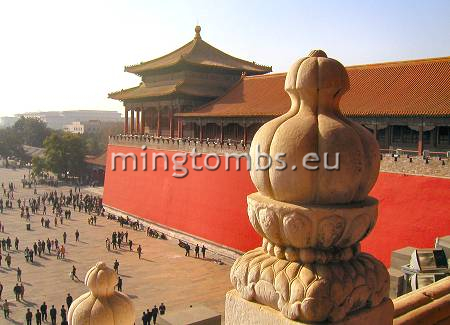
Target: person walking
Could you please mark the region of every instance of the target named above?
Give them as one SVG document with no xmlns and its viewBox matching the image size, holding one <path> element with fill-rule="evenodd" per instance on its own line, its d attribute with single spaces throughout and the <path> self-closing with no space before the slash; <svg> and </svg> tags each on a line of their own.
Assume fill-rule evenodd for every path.
<svg viewBox="0 0 450 325">
<path fill-rule="evenodd" d="M 16 301 L 20 301 L 20 293 L 21 295 L 20 287 L 17 282 L 13 289 L 13 291 L 15 295 Z"/>
<path fill-rule="evenodd" d="M 76 268 L 73 264 L 72 272 L 71 273 L 71 277 L 73 281 L 75 278 L 79 281 L 80 281 L 76 274 Z"/>
<path fill-rule="evenodd" d="M 47 306 L 45 302 L 42 302 L 44 303 L 40 306 L 40 310 L 42 315 L 42 320 L 46 322 L 47 322 Z"/>
<path fill-rule="evenodd" d="M 145 310 L 143 313 L 142 319 L 141 317 L 143 324 L 143 325 L 147 325 L 148 324 L 147 320 L 147 316 Z"/>
<path fill-rule="evenodd" d="M 5 300 L 2 306 L 4 314 L 5 319 L 8 319 L 9 317 L 9 312 L 10 312 L 9 308 L 9 304 L 7 300 L 5 298 Z"/>
<path fill-rule="evenodd" d="M 23 283 L 20 283 L 20 287 L 19 285 L 20 291 L 20 297 L 23 302 L 24 299 L 24 293 L 25 289 Z"/>
<path fill-rule="evenodd" d="M 33 315 L 29 308 L 27 308 L 27 311 L 25 316 L 27 325 L 31 325 L 32 323 L 32 319 Z"/>
<path fill-rule="evenodd" d="M 22 271 L 19 266 L 18 268 L 17 266 L 17 281 L 20 282 L 22 281 L 21 274 L 22 276 Z"/>
<path fill-rule="evenodd" d="M 76 242 L 80 241 L 79 240 L 80 232 L 79 234 L 78 228 L 75 233 Z"/>
<path fill-rule="evenodd" d="M 60 311 L 60 315 L 63 322 L 64 321 L 67 319 L 67 312 L 63 304 Z"/>
<path fill-rule="evenodd" d="M 204 260 L 205 258 L 205 254 L 207 249 L 206 248 L 203 244 L 201 249 L 202 255 Z"/>
<path fill-rule="evenodd" d="M 69 292 L 66 298 L 66 303 L 68 308 L 66 309 L 69 310 L 70 308 L 71 303 L 72 305 L 73 299 L 72 297 Z"/>
<path fill-rule="evenodd" d="M 65 245 L 66 243 L 67 238 L 67 234 L 65 231 L 63 234 L 63 241 Z"/>
<path fill-rule="evenodd" d="M 37 325 L 42 325 L 42 315 L 39 310 L 40 309 L 37 309 L 35 314 L 36 324 Z"/>
<path fill-rule="evenodd" d="M 141 259 L 142 252 L 142 248 L 140 244 L 137 249 L 137 251 L 139 259 Z"/>
<path fill-rule="evenodd" d="M 199 252 L 200 252 L 200 248 L 198 244 L 196 244 L 195 251 L 195 257 L 198 258 L 200 257 Z"/>
<path fill-rule="evenodd" d="M 64 259 L 65 257 L 66 250 L 65 249 L 64 245 L 61 245 L 60 252 L 60 259 Z"/>
<path fill-rule="evenodd" d="M 9 269 L 11 266 L 11 257 L 9 253 L 8 253 L 6 257 L 5 256 L 5 260 Z"/>
<path fill-rule="evenodd" d="M 153 308 L 151 313 L 153 322 L 154 325 L 156 325 L 156 321 L 158 313 L 158 309 L 156 305 L 154 305 L 154 308 Z"/>
<path fill-rule="evenodd" d="M 0 281 L 0 300 L 2 300 L 1 295 L 2 295 L 3 287 L 2 283 Z"/>
<path fill-rule="evenodd" d="M 121 277 L 120 276 L 118 277 L 117 290 L 120 292 L 122 292 L 122 286 L 123 282 Z"/>
<path fill-rule="evenodd" d="M 166 310 L 166 305 L 165 307 L 164 303 L 161 303 L 159 307 L 159 311 L 160 315 L 164 315 Z"/>
<path fill-rule="evenodd" d="M 51 321 L 51 325 L 56 325 L 57 310 L 56 309 L 54 306 L 53 304 L 49 312 L 50 313 Z"/>
<path fill-rule="evenodd" d="M 118 269 L 119 271 L 119 263 L 117 259 L 116 259 L 114 263 L 114 266 L 113 267 L 117 274 L 119 273 Z"/>
</svg>

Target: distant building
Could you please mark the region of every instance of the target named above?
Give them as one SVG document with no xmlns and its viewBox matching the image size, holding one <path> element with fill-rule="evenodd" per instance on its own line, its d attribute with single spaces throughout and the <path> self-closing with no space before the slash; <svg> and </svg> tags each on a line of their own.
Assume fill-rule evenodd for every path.
<svg viewBox="0 0 450 325">
<path fill-rule="evenodd" d="M 63 130 L 66 132 L 77 134 L 84 134 L 85 130 L 84 125 L 80 123 L 82 122 L 76 121 L 69 124 L 67 124 L 63 126 Z"/>
<path fill-rule="evenodd" d="M 54 129 L 64 129 L 64 126 L 68 125 L 74 122 L 87 121 L 95 120 L 105 122 L 118 122 L 123 120 L 120 113 L 115 111 L 93 110 L 76 110 L 74 111 L 58 111 L 36 112 L 32 112 L 20 114 L 16 114 L 16 118 L 20 118 L 22 116 L 30 118 L 36 118 L 42 121 L 46 122 L 48 127 Z"/>
<path fill-rule="evenodd" d="M 102 124 L 102 121 L 98 120 L 91 120 L 83 122 L 84 128 L 84 132 L 88 134 L 96 133 L 99 131 Z"/>
<path fill-rule="evenodd" d="M 12 117 L 7 116 L 3 117 L 0 117 L 0 127 L 8 127 L 13 126 L 18 119 L 17 117 Z"/>
</svg>

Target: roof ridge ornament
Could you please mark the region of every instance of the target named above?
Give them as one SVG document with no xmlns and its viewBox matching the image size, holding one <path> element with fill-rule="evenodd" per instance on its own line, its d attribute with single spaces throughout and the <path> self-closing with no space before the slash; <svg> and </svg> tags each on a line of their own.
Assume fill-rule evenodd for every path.
<svg viewBox="0 0 450 325">
<path fill-rule="evenodd" d="M 201 35 L 200 34 L 201 30 L 201 26 L 200 25 L 196 25 L 195 30 L 195 34 L 196 32 L 194 39 L 201 39 Z"/>
</svg>

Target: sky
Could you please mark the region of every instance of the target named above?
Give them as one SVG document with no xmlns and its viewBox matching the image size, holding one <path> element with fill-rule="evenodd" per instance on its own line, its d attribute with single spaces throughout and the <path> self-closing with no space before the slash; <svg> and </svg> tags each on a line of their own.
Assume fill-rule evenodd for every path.
<svg viewBox="0 0 450 325">
<path fill-rule="evenodd" d="M 192 40 L 196 23 L 202 26 L 202 38 L 212 45 L 234 56 L 273 67 L 274 72 L 284 72 L 297 59 L 318 48 L 325 50 L 328 56 L 339 60 L 345 65 L 350 65 L 444 56 L 450 56 L 450 1 L 442 0 L 418 1 L 414 0 L 380 1 L 343 0 L 303 1 L 243 1 L 239 0 L 201 1 L 174 1 L 56 0 L 8 1 L 0 0 L 0 62 L 2 66 L 0 74 L 0 116 L 11 116 L 18 113 L 36 111 L 86 109 L 122 110 L 122 103 L 107 98 L 108 93 L 140 84 L 140 77 L 123 71 L 124 66 L 146 61 L 168 53 Z"/>
</svg>

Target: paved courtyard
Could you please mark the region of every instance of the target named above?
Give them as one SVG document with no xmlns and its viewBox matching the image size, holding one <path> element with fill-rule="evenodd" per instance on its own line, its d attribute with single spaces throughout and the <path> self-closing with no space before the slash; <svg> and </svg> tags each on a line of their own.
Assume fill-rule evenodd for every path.
<svg viewBox="0 0 450 325">
<path fill-rule="evenodd" d="M 24 324 L 26 309 L 30 307 L 34 313 L 44 300 L 49 307 L 54 304 L 58 311 L 58 323 L 60 322 L 59 311 L 69 293 L 75 298 L 88 291 L 83 282 L 86 271 L 98 261 L 105 261 L 111 268 L 116 258 L 120 263 L 119 274 L 123 280 L 123 291 L 131 297 L 136 307 L 136 324 L 142 324 L 140 318 L 144 310 L 164 302 L 167 308 L 167 313 L 190 306 L 204 305 L 222 314 L 223 320 L 225 294 L 231 287 L 229 277 L 230 265 L 221 265 L 208 261 L 184 256 L 184 251 L 177 245 L 178 241 L 170 238 L 166 241 L 147 237 L 145 233 L 126 229 L 136 248 L 139 243 L 143 249 L 143 258 L 139 260 L 136 251 L 130 252 L 127 247 L 117 251 L 106 251 L 105 240 L 114 231 L 123 230 L 118 223 L 99 217 L 96 226 L 88 225 L 87 214 L 72 211 L 72 219 L 54 228 L 51 208 L 46 209 L 52 224 L 50 229 L 43 228 L 40 223 L 41 215 L 31 216 L 31 231 L 26 231 L 26 220 L 20 217 L 20 211 L 15 200 L 33 197 L 33 189 L 23 189 L 20 181 L 23 176 L 28 174 L 27 170 L 8 170 L 0 167 L 0 181 L 7 187 L 8 181 L 13 181 L 18 189 L 14 197 L 13 210 L 6 210 L 0 217 L 1 223 L 5 225 L 5 233 L 0 233 L 0 239 L 10 237 L 13 243 L 16 236 L 20 239 L 19 251 L 13 250 L 9 252 L 12 257 L 11 270 L 6 265 L 5 260 L 6 252 L 2 252 L 3 258 L 0 270 L 0 281 L 4 286 L 2 298 L 11 302 L 10 320 L 6 321 L 1 313 L 0 324 Z M 68 235 L 66 260 L 57 260 L 55 252 L 50 255 L 34 258 L 34 265 L 25 261 L 23 250 L 39 240 L 56 239 L 61 243 L 64 230 Z M 15 302 L 13 288 L 16 283 L 16 267 L 22 268 L 22 280 L 25 287 L 24 302 Z M 72 281 L 69 276 L 73 264 L 77 269 L 77 274 L 81 281 Z M 38 194 L 55 189 L 41 186 L 37 186 Z M 77 228 L 80 233 L 80 242 L 75 242 L 75 232 Z M 68 194 L 69 187 L 61 187 L 56 189 L 58 193 L 62 190 Z"/>
</svg>

